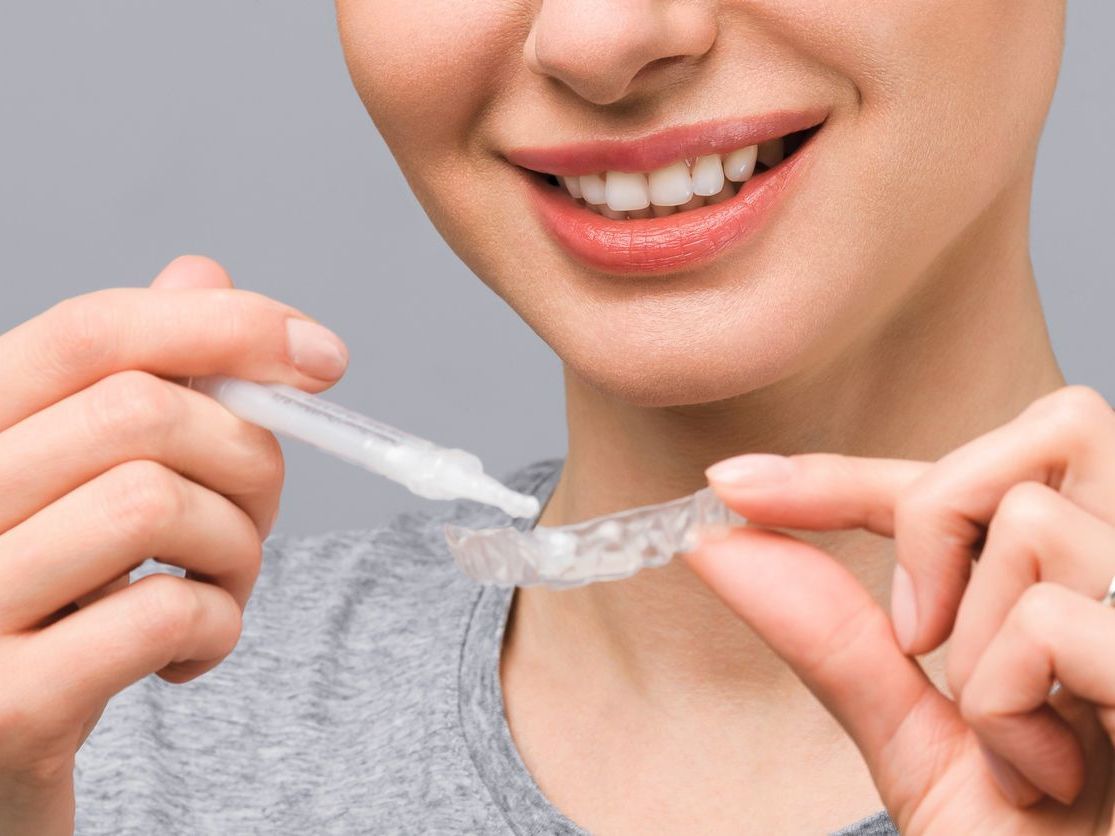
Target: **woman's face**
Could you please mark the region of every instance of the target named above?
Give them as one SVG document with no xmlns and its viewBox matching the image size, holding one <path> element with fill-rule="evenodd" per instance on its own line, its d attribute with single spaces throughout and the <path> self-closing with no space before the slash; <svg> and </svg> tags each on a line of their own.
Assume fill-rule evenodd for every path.
<svg viewBox="0 0 1115 836">
<path fill-rule="evenodd" d="M 347 60 L 359 93 L 422 205 L 454 251 L 540 334 L 577 375 L 600 388 L 643 406 L 689 404 L 730 398 L 813 368 L 880 333 L 947 279 L 949 255 L 988 228 L 1025 218 L 1030 172 L 1060 58 L 1063 0 L 497 0 L 337 0 L 339 23 Z M 761 142 L 761 161 L 750 178 L 748 146 Z M 676 206 L 692 188 L 718 194 Z M 790 154 L 780 163 L 773 140 L 784 134 Z M 614 205 L 592 211 L 585 198 Z"/>
</svg>

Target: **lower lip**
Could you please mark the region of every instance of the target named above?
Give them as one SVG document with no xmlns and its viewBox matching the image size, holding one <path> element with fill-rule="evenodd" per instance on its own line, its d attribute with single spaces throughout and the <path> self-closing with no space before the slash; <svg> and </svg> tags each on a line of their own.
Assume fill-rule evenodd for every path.
<svg viewBox="0 0 1115 836">
<path fill-rule="evenodd" d="M 795 153 L 772 169 L 758 174 L 743 184 L 735 196 L 721 203 L 659 218 L 628 220 L 612 220 L 596 214 L 573 200 L 564 189 L 545 183 L 533 175 L 527 175 L 531 199 L 544 224 L 556 240 L 574 257 L 591 267 L 613 274 L 649 274 L 670 272 L 705 264 L 734 245 L 743 242 L 760 229 L 806 159 L 816 136 L 809 138 Z"/>
</svg>

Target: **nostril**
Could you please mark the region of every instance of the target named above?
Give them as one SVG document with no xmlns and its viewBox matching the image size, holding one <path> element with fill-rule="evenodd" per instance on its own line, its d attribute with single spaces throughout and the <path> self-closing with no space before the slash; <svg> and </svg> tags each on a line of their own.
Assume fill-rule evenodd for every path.
<svg viewBox="0 0 1115 836">
<path fill-rule="evenodd" d="M 658 71 L 667 69 L 673 65 L 683 63 L 688 57 L 684 55 L 674 55 L 653 60 L 642 66 L 632 79 L 631 84 L 643 80 L 646 76 Z"/>
</svg>

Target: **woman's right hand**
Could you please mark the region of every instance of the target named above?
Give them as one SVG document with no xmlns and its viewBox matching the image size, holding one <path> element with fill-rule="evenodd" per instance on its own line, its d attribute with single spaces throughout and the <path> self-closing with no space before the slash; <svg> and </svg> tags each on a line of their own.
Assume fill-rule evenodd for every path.
<svg viewBox="0 0 1115 836">
<path fill-rule="evenodd" d="M 215 373 L 289 384 L 316 393 L 342 375 L 348 357 L 342 342 L 300 312 L 261 295 L 233 288 L 225 271 L 209 259 L 185 257 L 172 262 L 149 288 L 116 288 L 67 299 L 0 337 L 0 833 L 50 834 L 73 831 L 73 759 L 111 696 L 153 671 L 170 682 L 185 682 L 212 668 L 231 651 L 239 636 L 242 611 L 259 570 L 263 541 L 274 523 L 283 479 L 283 458 L 275 436 L 232 415 L 216 402 L 173 381 Z M 186 577 L 157 574 L 129 584 L 129 572 L 150 556 L 182 568 Z"/>
</svg>

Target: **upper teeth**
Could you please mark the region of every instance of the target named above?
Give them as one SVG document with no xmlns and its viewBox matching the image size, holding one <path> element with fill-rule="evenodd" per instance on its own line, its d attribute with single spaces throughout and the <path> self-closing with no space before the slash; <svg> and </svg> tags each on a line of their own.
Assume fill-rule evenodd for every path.
<svg viewBox="0 0 1115 836">
<path fill-rule="evenodd" d="M 724 163 L 725 176 L 734 181 L 743 181 L 747 179 L 753 174 L 758 155 L 758 146 L 751 146 L 735 151 L 726 156 Z"/>
<path fill-rule="evenodd" d="M 783 142 L 780 138 L 756 145 L 747 146 L 725 154 L 701 156 L 692 161 L 678 161 L 648 173 L 611 171 L 577 176 L 564 176 L 559 179 L 571 196 L 595 207 L 606 207 L 614 212 L 633 212 L 646 209 L 651 205 L 661 207 L 681 207 L 694 202 L 695 196 L 707 197 L 720 195 L 725 187 L 725 179 L 737 183 L 745 182 L 754 174 L 756 163 L 761 162 L 770 167 L 781 161 L 784 155 Z M 696 201 L 697 206 L 705 201 Z"/>
</svg>

